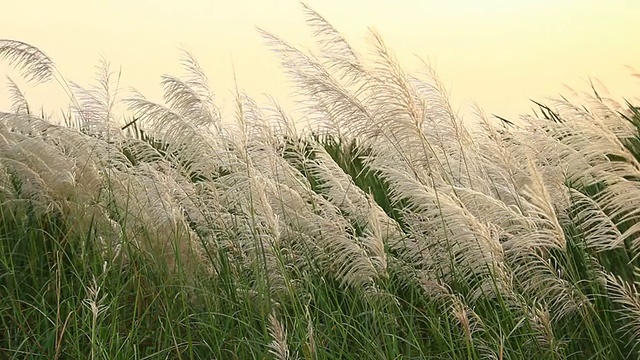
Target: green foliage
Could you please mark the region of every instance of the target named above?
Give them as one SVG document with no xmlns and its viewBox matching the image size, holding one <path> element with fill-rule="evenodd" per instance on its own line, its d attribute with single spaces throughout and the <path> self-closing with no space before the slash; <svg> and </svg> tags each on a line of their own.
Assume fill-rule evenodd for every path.
<svg viewBox="0 0 640 360">
<path fill-rule="evenodd" d="M 0 114 L 0 358 L 37 358 L 58 359 L 228 359 L 369 359 L 636 359 L 640 334 L 640 212 L 640 109 L 630 103 L 622 110 L 595 92 L 590 106 L 576 107 L 564 99 L 553 104 L 536 103 L 540 112 L 517 123 L 502 119 L 502 129 L 479 114 L 479 124 L 469 128 L 453 113 L 436 78 L 424 80 L 405 75 L 377 35 L 373 34 L 373 65 L 366 64 L 327 21 L 305 5 L 304 9 L 322 52 L 315 58 L 263 32 L 297 86 L 313 125 L 302 134 L 279 107 L 264 109 L 238 91 L 235 118 L 223 123 L 200 67 L 188 53 L 183 60 L 186 78 L 163 76 L 164 104 L 153 103 L 140 95 L 124 100 L 135 116 L 117 125 L 112 113 L 112 81 L 107 67 L 99 72 L 97 89 L 69 88 L 75 108 L 61 127 L 35 115 L 15 83 L 11 82 L 12 111 Z M 0 56 L 21 68 L 27 77 L 42 81 L 59 76 L 52 61 L 42 51 L 21 42 L 0 39 Z"/>
</svg>

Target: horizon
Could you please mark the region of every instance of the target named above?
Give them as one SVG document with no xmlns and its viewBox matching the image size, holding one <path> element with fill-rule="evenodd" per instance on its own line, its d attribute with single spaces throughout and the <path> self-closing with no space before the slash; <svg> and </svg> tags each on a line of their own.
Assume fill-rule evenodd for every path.
<svg viewBox="0 0 640 360">
<path fill-rule="evenodd" d="M 640 12 L 640 3 L 617 1 L 607 3 L 592 1 L 492 1 L 479 4 L 468 1 L 455 1 L 436 5 L 435 1 L 397 1 L 390 7 L 387 2 L 354 0 L 348 3 L 332 0 L 311 0 L 304 2 L 321 14 L 363 55 L 367 56 L 366 33 L 369 27 L 376 29 L 407 73 L 422 72 L 418 56 L 433 65 L 439 78 L 451 94 L 451 106 L 463 116 L 470 115 L 474 101 L 487 113 L 513 118 L 534 108 L 530 100 L 543 100 L 571 93 L 565 86 L 587 92 L 589 79 L 601 81 L 616 101 L 636 99 L 637 80 L 632 76 L 640 66 L 640 49 L 629 45 L 631 39 L 640 37 L 640 27 L 628 26 Z M 121 89 L 133 87 L 152 99 L 161 101 L 160 76 L 167 73 L 180 76 L 179 49 L 183 47 L 192 53 L 206 72 L 219 106 L 226 112 L 232 99 L 235 75 L 238 87 L 262 103 L 266 94 L 278 100 L 289 112 L 293 112 L 290 94 L 293 89 L 281 68 L 276 54 L 271 53 L 255 28 L 261 28 L 300 48 L 315 50 L 312 33 L 305 24 L 305 16 L 299 1 L 290 0 L 234 3 L 215 0 L 188 0 L 181 3 L 165 0 L 128 3 L 122 0 L 105 3 L 63 0 L 58 2 L 28 1 L 10 3 L 6 12 L 11 15 L 0 27 L 1 38 L 23 41 L 39 48 L 52 58 L 65 79 L 86 86 L 93 84 L 93 73 L 101 57 L 110 62 L 114 72 L 122 71 Z M 56 83 L 32 88 L 2 59 L 0 70 L 18 83 L 33 107 L 53 114 L 69 103 Z M 0 86 L 0 109 L 7 112 L 10 103 L 5 80 Z"/>
</svg>

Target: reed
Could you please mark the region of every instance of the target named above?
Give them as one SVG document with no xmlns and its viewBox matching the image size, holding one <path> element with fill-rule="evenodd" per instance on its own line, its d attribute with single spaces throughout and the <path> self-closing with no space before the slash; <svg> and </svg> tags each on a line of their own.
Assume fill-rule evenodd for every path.
<svg viewBox="0 0 640 360">
<path fill-rule="evenodd" d="M 235 114 L 221 114 L 208 87 L 206 76 L 192 55 L 183 54 L 184 76 L 162 76 L 164 101 L 158 104 L 137 93 L 122 99 L 117 79 L 104 62 L 98 70 L 96 86 L 86 87 L 65 80 L 49 57 L 38 48 L 15 40 L 0 40 L 0 57 L 22 70 L 27 79 L 36 82 L 55 80 L 70 93 L 73 110 L 63 127 L 35 114 L 15 82 L 10 82 L 12 109 L 0 114 L 0 300 L 0 352 L 3 358 L 180 359 L 218 358 L 337 359 L 365 358 L 524 359 L 622 359 L 638 357 L 640 301 L 639 241 L 640 165 L 640 111 L 630 103 L 620 105 L 596 92 L 583 96 L 587 106 L 577 106 L 563 99 L 538 106 L 540 110 L 517 121 L 497 121 L 478 111 L 476 125 L 468 126 L 452 111 L 444 88 L 429 68 L 424 78 L 404 73 L 378 34 L 370 33 L 372 57 L 361 57 L 329 22 L 309 7 L 302 6 L 318 45 L 316 54 L 305 53 L 266 31 L 259 30 L 293 82 L 311 125 L 301 129 L 277 104 L 262 106 L 237 89 Z M 122 102 L 135 114 L 133 119 L 117 119 L 112 108 Z"/>
</svg>

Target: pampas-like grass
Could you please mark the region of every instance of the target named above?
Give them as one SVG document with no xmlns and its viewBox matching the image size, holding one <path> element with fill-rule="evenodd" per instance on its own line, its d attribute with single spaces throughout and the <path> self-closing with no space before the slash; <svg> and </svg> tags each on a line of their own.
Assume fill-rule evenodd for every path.
<svg viewBox="0 0 640 360">
<path fill-rule="evenodd" d="M 344 357 L 350 349 L 367 348 L 381 357 L 422 356 L 501 359 L 531 349 L 541 356 L 561 357 L 605 344 L 615 355 L 624 353 L 618 334 L 635 345 L 638 336 L 636 288 L 640 276 L 634 271 L 639 251 L 640 160 L 632 145 L 638 130 L 617 104 L 596 94 L 584 109 L 563 99 L 537 114 L 500 127 L 478 110 L 478 125 L 470 126 L 453 112 L 446 91 L 431 69 L 419 77 L 404 72 L 377 32 L 370 32 L 371 58 L 363 59 L 328 21 L 308 6 L 302 6 L 319 48 L 316 55 L 305 53 L 266 31 L 259 31 L 295 83 L 300 104 L 311 122 L 301 130 L 275 101 L 267 108 L 236 88 L 235 115 L 227 119 L 217 107 L 202 68 L 187 51 L 182 56 L 186 76 L 162 75 L 163 102 L 152 101 L 137 92 L 122 101 L 118 81 L 104 61 L 98 69 L 96 86 L 70 85 L 74 113 L 64 127 L 33 115 L 21 90 L 10 80 L 11 113 L 0 113 L 0 214 L 5 221 L 42 227 L 49 236 L 64 244 L 93 242 L 108 265 L 120 262 L 122 271 L 139 271 L 138 261 L 147 261 L 155 269 L 168 270 L 191 286 L 212 286 L 211 295 L 197 311 L 215 313 L 224 308 L 243 318 L 234 325 L 253 327 L 252 310 L 270 323 L 262 327 L 261 351 L 282 359 L 293 357 L 295 345 L 305 344 L 309 356 L 321 356 L 325 344 Z M 29 80 L 45 81 L 57 74 L 53 62 L 39 49 L 13 40 L 0 40 L 0 56 L 19 68 Z M 113 111 L 121 103 L 135 114 L 127 125 L 120 124 Z M 170 333 L 198 327 L 187 315 Z M 355 323 L 339 324 L 347 313 Z"/>
<path fill-rule="evenodd" d="M 10 97 L 11 103 L 11 112 L 17 114 L 29 114 L 30 108 L 26 98 L 18 86 L 11 78 L 7 76 L 7 84 L 9 88 Z"/>
<path fill-rule="evenodd" d="M 10 61 L 9 63 L 20 69 L 25 79 L 38 83 L 48 81 L 53 77 L 54 69 L 53 61 L 43 52 L 39 49 L 26 43 L 16 40 L 2 39 L 0 42 L 0 58 Z"/>
<path fill-rule="evenodd" d="M 618 310 L 625 322 L 621 329 L 631 335 L 633 342 L 632 346 L 634 349 L 638 346 L 638 342 L 640 337 L 640 324 L 638 315 L 640 314 L 640 294 L 638 290 L 638 282 L 628 282 L 608 272 L 604 277 L 606 281 L 606 286 L 609 293 L 615 302 L 621 305 L 621 308 Z"/>
<path fill-rule="evenodd" d="M 269 345 L 270 351 L 278 360 L 282 360 L 297 359 L 296 355 L 290 355 L 290 353 L 287 342 L 287 333 L 282 323 L 278 319 L 274 313 L 269 316 L 269 328 L 273 341 Z"/>
<path fill-rule="evenodd" d="M 76 124 L 79 130 L 94 137 L 106 139 L 108 141 L 113 141 L 122 137 L 122 132 L 118 123 L 113 114 L 113 107 L 120 101 L 119 94 L 119 74 L 116 78 L 111 72 L 108 64 L 104 59 L 97 69 L 96 75 L 97 81 L 97 86 L 93 86 L 86 88 L 72 82 L 70 84 L 70 88 L 73 93 L 76 100 L 75 106 L 71 108 L 76 112 L 76 118 L 81 120 Z"/>
</svg>

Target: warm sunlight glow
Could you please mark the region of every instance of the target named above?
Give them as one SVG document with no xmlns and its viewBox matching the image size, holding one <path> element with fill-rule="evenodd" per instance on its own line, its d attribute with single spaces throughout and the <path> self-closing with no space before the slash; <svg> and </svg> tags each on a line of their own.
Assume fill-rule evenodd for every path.
<svg viewBox="0 0 640 360">
<path fill-rule="evenodd" d="M 465 113 L 473 102 L 479 103 L 486 111 L 511 116 L 530 111 L 529 99 L 541 99 L 566 93 L 565 85 L 585 91 L 589 77 L 600 79 L 612 92 L 614 97 L 633 96 L 639 88 L 627 66 L 640 69 L 640 47 L 634 45 L 640 37 L 640 26 L 635 26 L 640 9 L 640 2 L 624 1 L 546 1 L 470 1 L 401 0 L 392 2 L 380 0 L 308 0 L 308 4 L 324 16 L 360 50 L 365 50 L 367 27 L 375 28 L 408 71 L 419 71 L 419 57 L 430 62 L 451 92 L 453 106 Z M 239 86 L 254 95 L 269 94 L 288 106 L 290 89 L 274 55 L 269 53 L 255 28 L 260 27 L 279 35 L 293 44 L 313 48 L 298 0 L 261 0 L 233 1 L 211 0 L 118 0 L 102 1 L 62 0 L 56 1 L 26 0 L 3 2 L 3 20 L 0 24 L 0 37 L 25 41 L 40 48 L 53 58 L 66 78 L 87 85 L 101 56 L 109 60 L 115 69 L 122 68 L 122 86 L 132 86 L 150 96 L 160 96 L 159 76 L 165 73 L 179 73 L 178 50 L 182 45 L 192 52 L 206 70 L 219 101 L 229 105 L 235 70 Z M 35 89 L 25 88 L 31 99 L 51 111 L 65 104 L 64 94 L 55 86 Z M 0 107 L 7 108 L 6 87 L 0 87 Z M 0 69 L 6 73 L 6 62 L 1 62 Z"/>
</svg>

